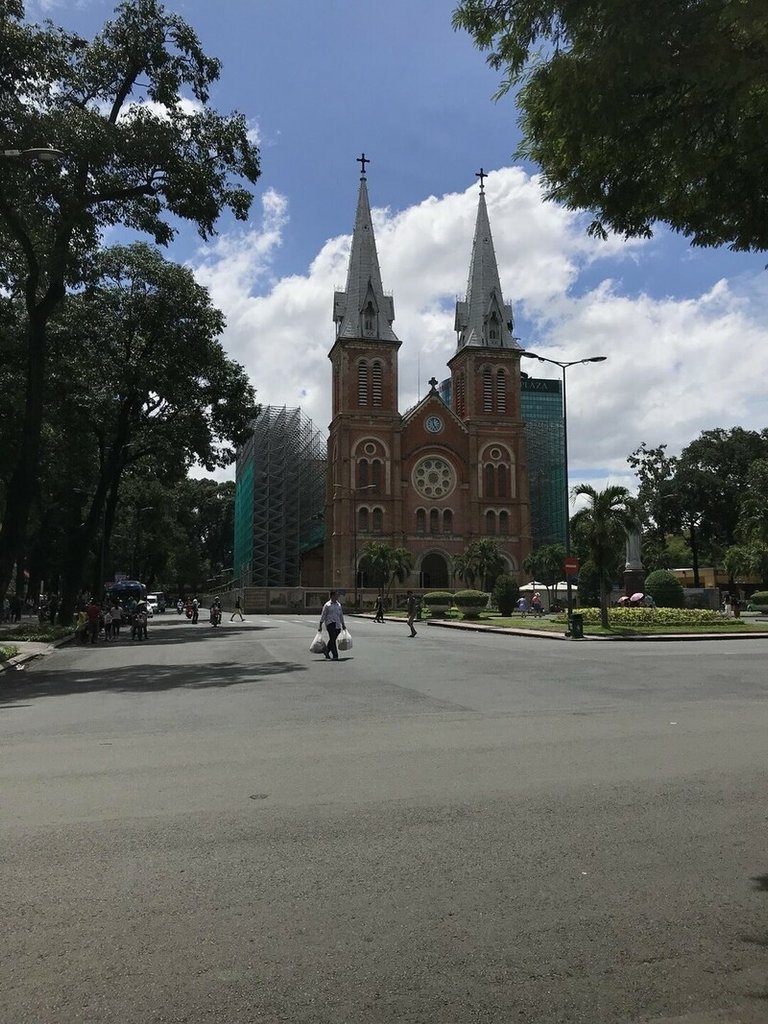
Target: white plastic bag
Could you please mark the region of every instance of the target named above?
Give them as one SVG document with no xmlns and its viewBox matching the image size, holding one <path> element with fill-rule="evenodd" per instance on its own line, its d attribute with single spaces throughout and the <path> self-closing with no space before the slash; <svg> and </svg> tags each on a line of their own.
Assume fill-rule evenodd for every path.
<svg viewBox="0 0 768 1024">
<path fill-rule="evenodd" d="M 321 632 L 318 630 L 309 648 L 310 652 L 316 654 L 324 654 L 326 651 L 326 643 Z"/>
<path fill-rule="evenodd" d="M 353 646 L 352 638 L 350 633 L 345 627 L 339 635 L 337 642 L 337 647 L 339 651 L 344 651 L 351 650 Z"/>
</svg>

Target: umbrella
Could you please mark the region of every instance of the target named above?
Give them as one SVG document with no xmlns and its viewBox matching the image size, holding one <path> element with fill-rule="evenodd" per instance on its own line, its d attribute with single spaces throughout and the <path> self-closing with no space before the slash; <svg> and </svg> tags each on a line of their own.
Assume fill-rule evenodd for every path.
<svg viewBox="0 0 768 1024">
<path fill-rule="evenodd" d="M 630 600 L 632 602 L 637 602 L 642 601 L 645 595 L 641 592 L 638 592 L 631 595 Z"/>
<path fill-rule="evenodd" d="M 626 605 L 630 600 L 629 596 L 624 595 L 618 599 L 618 605 Z"/>
</svg>

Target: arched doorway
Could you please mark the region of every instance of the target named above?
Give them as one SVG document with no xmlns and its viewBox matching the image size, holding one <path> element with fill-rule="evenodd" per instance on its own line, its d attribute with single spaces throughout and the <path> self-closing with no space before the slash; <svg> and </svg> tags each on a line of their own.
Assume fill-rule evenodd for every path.
<svg viewBox="0 0 768 1024">
<path fill-rule="evenodd" d="M 449 588 L 449 570 L 447 560 L 444 556 L 435 551 L 424 556 L 421 563 L 421 573 L 422 587 L 431 590 Z"/>
</svg>

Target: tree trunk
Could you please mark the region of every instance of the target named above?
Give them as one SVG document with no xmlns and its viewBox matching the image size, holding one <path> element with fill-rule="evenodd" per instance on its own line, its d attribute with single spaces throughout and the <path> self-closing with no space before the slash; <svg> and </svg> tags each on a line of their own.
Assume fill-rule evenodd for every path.
<svg viewBox="0 0 768 1024">
<path fill-rule="evenodd" d="M 608 608 L 608 590 L 605 577 L 600 573 L 600 600 L 601 622 L 601 626 L 606 629 L 609 627 Z"/>
<path fill-rule="evenodd" d="M 46 320 L 43 316 L 30 316 L 28 332 L 28 356 L 26 380 L 26 397 L 21 437 L 15 467 L 7 488 L 7 498 L 0 535 L 0 602 L 6 594 L 14 569 L 24 547 L 30 511 L 36 493 L 44 402 L 44 386 L 47 343 Z"/>
<path fill-rule="evenodd" d="M 698 546 L 696 534 L 696 529 L 692 521 L 689 530 L 689 543 L 691 548 L 692 556 L 693 584 L 695 589 L 700 587 L 699 570 L 699 563 Z"/>
</svg>

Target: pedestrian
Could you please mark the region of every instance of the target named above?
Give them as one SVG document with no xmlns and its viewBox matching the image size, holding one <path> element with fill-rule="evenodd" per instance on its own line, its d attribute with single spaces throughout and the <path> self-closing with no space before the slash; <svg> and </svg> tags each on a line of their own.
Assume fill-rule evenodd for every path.
<svg viewBox="0 0 768 1024">
<path fill-rule="evenodd" d="M 111 610 L 108 604 L 107 604 L 104 609 L 103 615 L 105 639 L 106 643 L 112 640 L 112 617 Z"/>
<path fill-rule="evenodd" d="M 87 638 L 93 644 L 97 643 L 102 611 L 100 605 L 97 604 L 95 600 L 91 599 L 85 609 L 87 632 Z"/>
<path fill-rule="evenodd" d="M 384 607 L 383 598 L 381 594 L 376 597 L 374 622 L 384 622 Z"/>
<path fill-rule="evenodd" d="M 55 594 L 50 597 L 47 609 L 51 626 L 55 624 L 59 608 L 59 601 L 58 596 Z"/>
<path fill-rule="evenodd" d="M 519 614 L 524 618 L 526 617 L 529 611 L 529 607 L 528 602 L 525 596 L 520 596 L 516 603 L 516 607 Z"/>
<path fill-rule="evenodd" d="M 321 631 L 324 623 L 327 629 L 329 638 L 325 655 L 326 659 L 340 660 L 337 645 L 337 638 L 342 629 L 346 628 L 342 607 L 335 590 L 330 592 L 329 599 L 323 607 L 318 630 Z"/>
<path fill-rule="evenodd" d="M 417 613 L 418 601 L 412 590 L 407 590 L 407 623 L 410 629 L 410 637 L 415 637 L 418 633 L 414 628 L 413 623 Z"/>
<path fill-rule="evenodd" d="M 198 599 L 194 596 L 192 603 L 192 623 L 195 624 L 198 622 L 199 612 L 199 604 Z"/>
<path fill-rule="evenodd" d="M 535 592 L 531 601 L 531 608 L 534 616 L 541 617 L 543 614 L 543 607 L 541 598 L 539 593 Z"/>
<path fill-rule="evenodd" d="M 233 621 L 236 615 L 239 615 L 240 621 L 244 621 L 244 617 L 242 613 L 241 599 L 238 594 L 235 601 L 235 608 L 231 616 L 230 621 Z"/>
<path fill-rule="evenodd" d="M 113 639 L 119 639 L 120 628 L 122 621 L 122 609 L 117 601 L 112 603 L 110 611 Z"/>
</svg>

